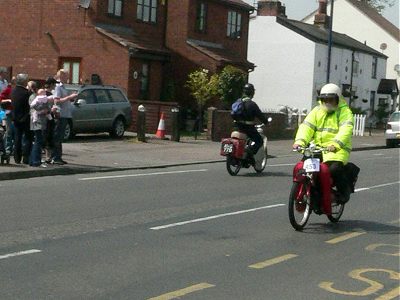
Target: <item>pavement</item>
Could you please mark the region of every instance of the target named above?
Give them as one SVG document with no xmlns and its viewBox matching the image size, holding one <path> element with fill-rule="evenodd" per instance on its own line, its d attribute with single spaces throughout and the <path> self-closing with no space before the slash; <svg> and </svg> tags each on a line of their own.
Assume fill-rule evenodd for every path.
<svg viewBox="0 0 400 300">
<path fill-rule="evenodd" d="M 46 176 L 103 172 L 110 172 L 124 170 L 144 169 L 199 164 L 225 161 L 219 154 L 220 143 L 206 140 L 183 137 L 180 142 L 173 142 L 169 140 L 160 140 L 151 135 L 147 136 L 147 143 L 138 142 L 134 133 L 127 132 L 123 140 L 112 140 L 107 134 L 87 135 L 81 135 L 68 142 L 63 144 L 63 159 L 69 163 L 62 166 L 50 165 L 46 168 L 32 167 L 25 165 L 16 165 L 11 157 L 10 165 L 0 165 L 0 180 L 8 180 Z M 385 141 L 383 131 L 374 131 L 370 137 L 368 133 L 362 137 L 353 137 L 353 151 L 359 151 L 385 148 Z M 268 152 L 271 158 L 293 155 L 291 151 L 292 140 L 270 140 L 268 146 Z"/>
</svg>

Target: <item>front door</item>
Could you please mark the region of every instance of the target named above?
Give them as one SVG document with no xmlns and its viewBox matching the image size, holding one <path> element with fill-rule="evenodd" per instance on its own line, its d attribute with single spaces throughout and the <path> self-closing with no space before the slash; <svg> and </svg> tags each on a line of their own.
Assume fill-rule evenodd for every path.
<svg viewBox="0 0 400 300">
<path fill-rule="evenodd" d="M 92 90 L 84 90 L 79 94 L 74 103 L 73 114 L 73 132 L 89 132 L 95 130 L 96 108 L 96 103 L 94 95 Z M 85 100 L 85 102 L 81 104 L 77 104 L 78 100 Z"/>
<path fill-rule="evenodd" d="M 97 105 L 96 103 L 97 121 L 97 125 L 96 126 L 98 131 L 108 131 L 112 128 L 112 124 L 114 115 L 114 110 L 113 103 L 109 94 L 107 90 L 105 89 L 95 89 L 94 92 L 96 97 Z"/>
</svg>

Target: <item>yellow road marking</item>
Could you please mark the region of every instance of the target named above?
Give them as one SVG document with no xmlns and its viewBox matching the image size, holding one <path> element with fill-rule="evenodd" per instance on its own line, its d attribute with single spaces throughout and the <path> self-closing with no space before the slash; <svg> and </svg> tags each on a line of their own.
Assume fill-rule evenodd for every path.
<svg viewBox="0 0 400 300">
<path fill-rule="evenodd" d="M 293 254 L 288 254 L 286 255 L 285 255 L 271 259 L 261 262 L 254 264 L 249 266 L 249 268 L 257 269 L 261 269 L 272 265 L 277 264 L 290 259 L 297 257 L 299 255 Z"/>
<path fill-rule="evenodd" d="M 351 238 L 353 238 L 367 233 L 365 232 L 351 232 L 336 238 L 326 241 L 326 243 L 331 244 L 336 244 L 342 242 Z"/>
<path fill-rule="evenodd" d="M 394 252 L 392 253 L 388 252 L 378 251 L 375 249 L 383 247 L 384 248 L 388 248 L 390 247 L 399 249 L 400 247 L 400 245 L 388 244 L 372 244 L 364 248 L 368 251 L 375 252 L 377 253 L 386 255 L 391 256 L 400 256 L 400 252 Z M 399 251 L 398 249 L 397 251 Z"/>
<path fill-rule="evenodd" d="M 360 291 L 350 291 L 340 290 L 333 287 L 334 283 L 332 282 L 320 282 L 319 287 L 333 293 L 344 295 L 353 296 L 367 296 L 375 293 L 384 288 L 384 285 L 376 281 L 363 276 L 361 276 L 365 273 L 372 272 L 381 272 L 389 274 L 390 279 L 396 280 L 400 280 L 400 273 L 391 270 L 383 269 L 357 269 L 349 272 L 349 277 L 364 282 L 370 286 Z M 385 295 L 394 296 L 394 290 Z M 379 300 L 384 300 L 387 298 L 383 298 Z M 391 297 L 386 299 L 392 299 Z"/>
<path fill-rule="evenodd" d="M 385 294 L 380 296 L 380 297 L 374 299 L 377 300 L 389 300 L 394 299 L 400 296 L 400 287 L 398 287 L 394 289 Z"/>
<path fill-rule="evenodd" d="M 165 300 L 176 299 L 183 296 L 187 295 L 187 294 L 203 290 L 209 288 L 214 287 L 216 286 L 208 283 L 202 283 L 191 286 L 178 290 L 168 293 L 155 297 L 147 299 L 150 300 Z"/>
</svg>

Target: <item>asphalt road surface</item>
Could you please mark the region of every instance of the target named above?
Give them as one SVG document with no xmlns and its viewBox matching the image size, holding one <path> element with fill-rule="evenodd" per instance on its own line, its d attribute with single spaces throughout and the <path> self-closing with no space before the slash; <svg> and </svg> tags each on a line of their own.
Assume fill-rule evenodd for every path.
<svg viewBox="0 0 400 300">
<path fill-rule="evenodd" d="M 299 155 L 270 159 L 264 174 L 258 175 L 251 169 L 241 170 L 237 177 L 228 176 L 223 163 L 137 171 L 50 177 L 0 182 L 0 299 L 281 299 L 399 299 L 400 292 L 399 247 L 399 149 L 353 152 L 352 159 L 361 169 L 356 192 L 346 207 L 341 221 L 337 224 L 331 224 L 325 216 L 312 215 L 304 232 L 296 232 L 289 223 L 287 202 L 291 184 L 291 171 Z"/>
</svg>

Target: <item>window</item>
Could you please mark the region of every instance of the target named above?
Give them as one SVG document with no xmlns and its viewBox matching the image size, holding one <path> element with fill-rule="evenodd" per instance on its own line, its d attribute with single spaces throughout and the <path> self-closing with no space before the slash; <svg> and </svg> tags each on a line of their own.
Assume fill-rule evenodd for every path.
<svg viewBox="0 0 400 300">
<path fill-rule="evenodd" d="M 109 90 L 109 91 L 111 98 L 112 102 L 127 102 L 126 98 L 124 96 L 121 92 L 122 91 L 116 90 Z"/>
<path fill-rule="evenodd" d="M 108 0 L 108 14 L 115 16 L 121 17 L 122 15 L 122 1 L 124 0 Z"/>
<path fill-rule="evenodd" d="M 235 38 L 240 38 L 241 32 L 241 14 L 234 11 L 229 11 L 228 14 L 227 34 L 228 37 Z"/>
<path fill-rule="evenodd" d="M 377 57 L 373 57 L 372 62 L 372 78 L 376 79 L 377 77 L 377 71 L 378 59 Z"/>
<path fill-rule="evenodd" d="M 375 101 L 376 93 L 375 91 L 371 91 L 370 94 L 370 111 L 373 112 L 375 111 Z"/>
<path fill-rule="evenodd" d="M 148 63 L 144 63 L 142 66 L 141 76 L 140 81 L 140 96 L 139 96 L 141 100 L 146 100 L 148 99 L 149 85 L 149 70 L 150 68 Z"/>
<path fill-rule="evenodd" d="M 86 101 L 86 104 L 94 104 L 95 102 L 95 98 L 93 93 L 92 90 L 83 90 L 79 95 L 77 99 L 82 99 Z"/>
<path fill-rule="evenodd" d="M 81 59 L 79 58 L 60 58 L 60 67 L 69 72 L 69 76 L 68 83 L 75 84 L 76 84 L 80 83 L 80 69 Z"/>
<path fill-rule="evenodd" d="M 206 29 L 207 9 L 206 4 L 202 1 L 198 3 L 196 17 L 196 30 L 200 32 L 205 32 L 206 30 Z"/>
<path fill-rule="evenodd" d="M 149 22 L 156 23 L 157 17 L 157 0 L 138 0 L 137 3 L 137 19 L 142 21 L 145 22 Z"/>
<path fill-rule="evenodd" d="M 359 72 L 359 62 L 355 60 L 353 62 L 353 71 L 352 69 L 353 74 L 351 74 L 355 77 L 357 77 Z"/>
<path fill-rule="evenodd" d="M 109 103 L 111 102 L 107 92 L 107 90 L 103 90 L 97 89 L 99 90 L 94 90 L 95 96 L 96 94 L 97 103 Z"/>
</svg>

